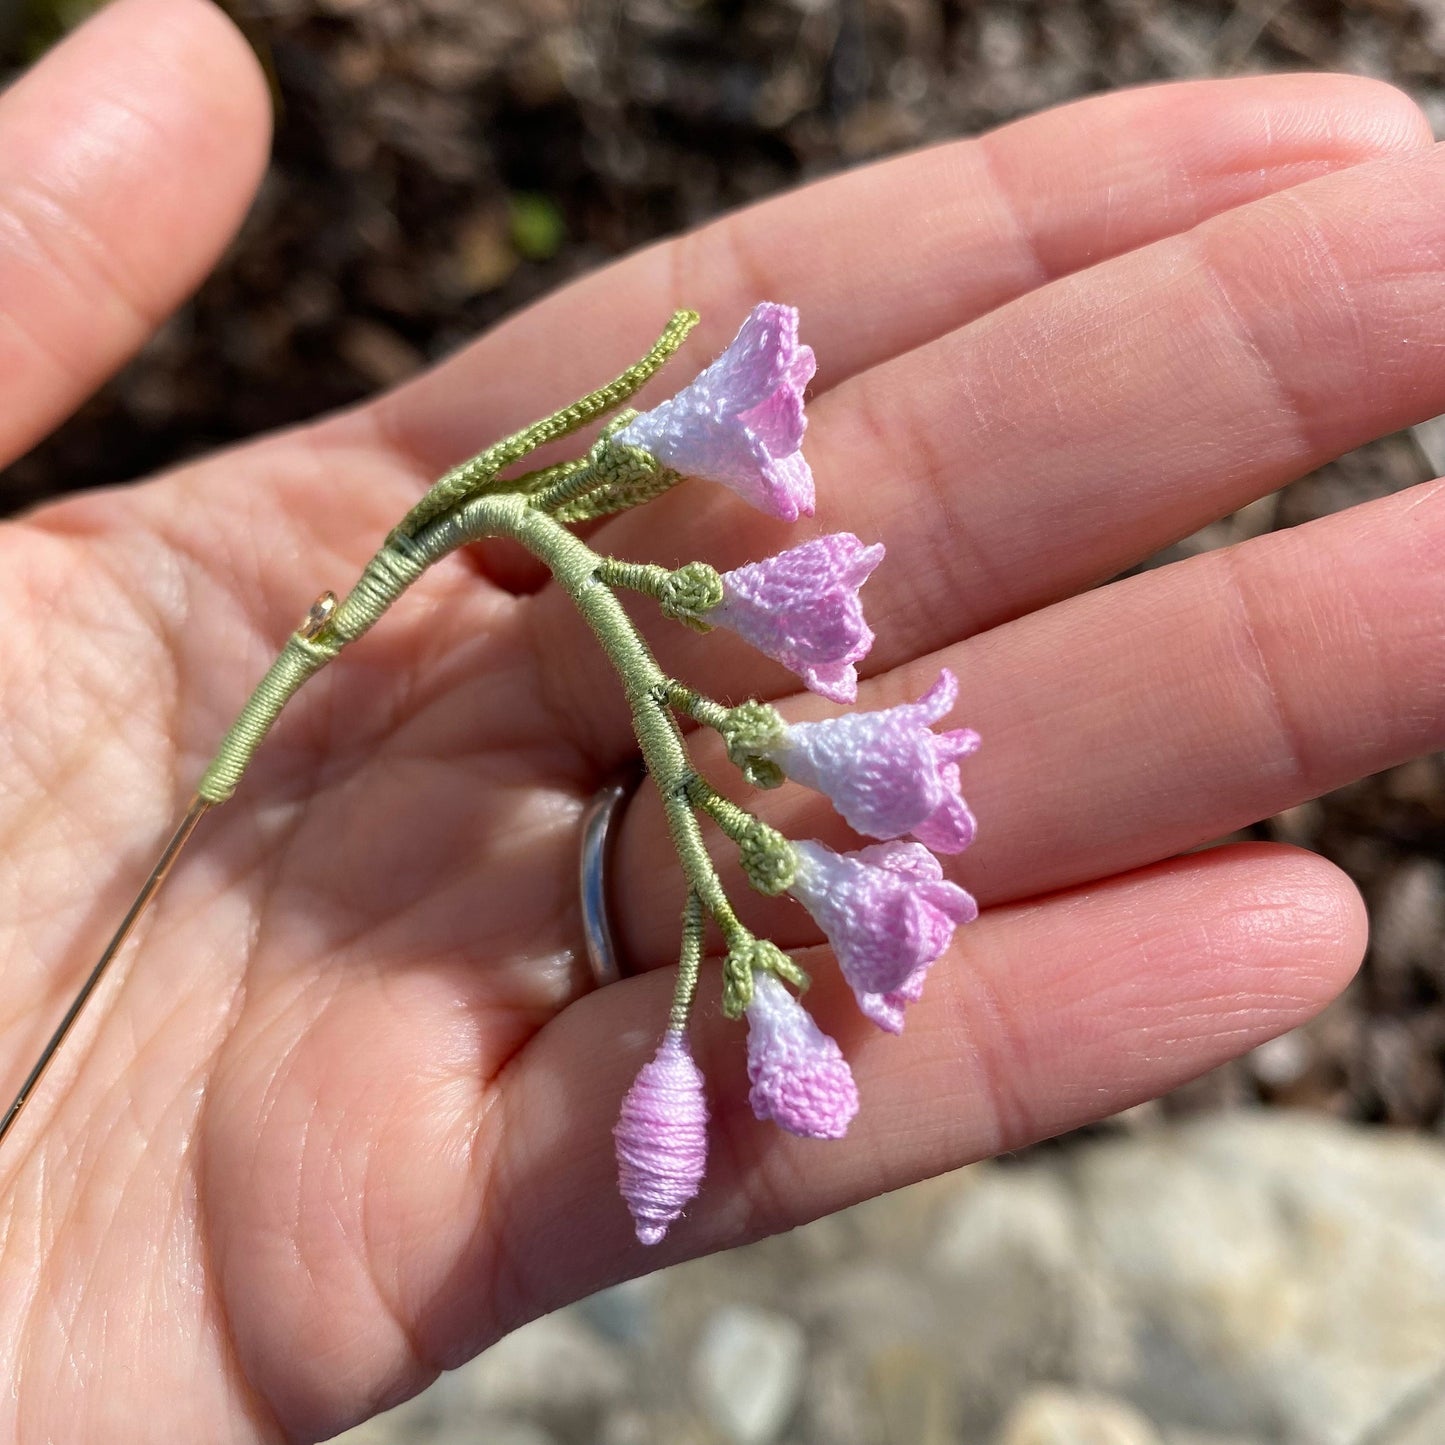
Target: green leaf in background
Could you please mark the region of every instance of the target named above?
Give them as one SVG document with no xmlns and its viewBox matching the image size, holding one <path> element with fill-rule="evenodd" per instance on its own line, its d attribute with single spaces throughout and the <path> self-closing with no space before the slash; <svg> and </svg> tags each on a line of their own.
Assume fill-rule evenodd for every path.
<svg viewBox="0 0 1445 1445">
<path fill-rule="evenodd" d="M 566 223 L 558 207 L 546 196 L 535 193 L 517 192 L 509 197 L 511 242 L 518 254 L 528 261 L 545 261 L 556 255 L 566 241 Z"/>
</svg>

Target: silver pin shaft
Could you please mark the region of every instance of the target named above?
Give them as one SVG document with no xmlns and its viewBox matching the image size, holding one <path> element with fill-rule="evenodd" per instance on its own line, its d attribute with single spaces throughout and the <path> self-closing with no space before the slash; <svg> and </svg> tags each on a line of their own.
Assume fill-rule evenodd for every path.
<svg viewBox="0 0 1445 1445">
<path fill-rule="evenodd" d="M 74 1025 L 91 995 L 170 872 L 180 852 L 211 804 L 198 797 L 192 800 L 186 812 L 116 931 L 45 1046 L 0 1123 L 0 1143 L 4 1140 Z"/>
</svg>

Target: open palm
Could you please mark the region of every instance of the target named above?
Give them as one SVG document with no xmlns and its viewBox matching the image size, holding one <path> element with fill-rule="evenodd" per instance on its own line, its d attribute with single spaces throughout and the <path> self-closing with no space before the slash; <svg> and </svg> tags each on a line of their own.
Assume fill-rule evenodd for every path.
<svg viewBox="0 0 1445 1445">
<path fill-rule="evenodd" d="M 815 970 L 815 1010 L 854 1062 L 864 1106 L 847 1142 L 799 1142 L 751 1119 L 738 1035 L 704 985 L 698 1042 L 716 1121 L 704 1193 L 659 1249 L 643 1250 L 615 1193 L 609 1126 L 666 1015 L 682 891 L 653 796 L 639 793 L 620 837 L 617 914 L 635 979 L 590 991 L 574 895 L 578 818 L 587 797 L 634 753 L 621 692 L 565 599 L 501 546 L 444 563 L 290 708 L 234 803 L 203 823 L 190 852 L 0 1158 L 0 1341 L 8 1376 L 5 1439 L 318 1439 L 402 1397 L 524 1319 L 655 1264 L 735 1243 L 1145 1099 L 1300 1021 L 1342 986 L 1362 952 L 1364 918 L 1350 883 L 1319 858 L 1276 847 L 1187 848 L 1445 740 L 1445 496 L 1438 484 L 1188 563 L 1085 591 L 1159 547 L 1368 438 L 1445 409 L 1445 161 L 1411 103 L 1381 85 L 1337 77 L 1280 77 L 1114 95 L 828 182 L 622 262 L 519 317 L 433 373 L 364 409 L 211 459 L 150 483 L 52 505 L 1 529 L 0 1044 L 12 1088 L 145 870 L 223 730 L 317 590 L 343 588 L 436 471 L 619 370 L 679 304 L 704 312 L 674 381 L 713 356 L 757 298 L 794 302 L 821 361 L 808 448 L 820 488 L 816 530 L 851 530 L 890 549 L 864 598 L 878 636 L 859 703 L 877 707 L 915 694 L 947 663 L 964 680 L 960 718 L 986 739 L 964 782 L 982 831 L 957 873 L 988 907 L 937 969 L 901 1040 L 868 1032 L 796 907 L 759 906 L 758 924 Z M 242 44 L 201 0 L 120 0 L 0 100 L 0 452 L 17 455 L 121 359 L 212 262 L 255 184 L 265 142 L 265 97 Z M 631 559 L 735 565 L 802 536 L 692 482 L 597 532 L 598 549 Z M 696 638 L 638 611 L 668 668 L 723 697 L 773 696 L 794 716 L 826 710 L 727 637 Z M 761 811 L 794 838 L 836 831 L 820 799 L 785 787 Z M 725 784 L 717 748 L 697 738 L 699 765 Z"/>
</svg>

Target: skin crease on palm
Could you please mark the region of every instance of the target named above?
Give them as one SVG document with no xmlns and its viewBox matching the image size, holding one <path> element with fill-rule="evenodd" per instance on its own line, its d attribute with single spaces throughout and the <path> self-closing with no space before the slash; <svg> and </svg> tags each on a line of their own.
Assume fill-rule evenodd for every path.
<svg viewBox="0 0 1445 1445">
<path fill-rule="evenodd" d="M 862 1022 L 795 907 L 755 907 L 752 916 L 816 973 L 808 1002 L 854 1063 L 864 1107 L 846 1142 L 797 1141 L 750 1117 L 740 1028 L 720 1018 L 714 966 L 693 1029 L 715 1116 L 704 1192 L 660 1248 L 637 1246 L 615 1188 L 610 1131 L 620 1097 L 664 1025 L 682 889 L 646 789 L 629 809 L 620 838 L 616 911 L 637 978 L 588 992 L 573 888 L 580 807 L 631 748 L 621 693 L 567 605 L 523 557 L 489 546 L 442 565 L 293 705 L 233 803 L 211 816 L 0 1157 L 0 1440 L 317 1440 L 405 1396 L 525 1319 L 627 1276 L 758 1236 L 1150 1097 L 1305 1019 L 1339 991 L 1360 959 L 1366 922 L 1351 883 L 1320 858 L 1273 846 L 1191 850 L 1257 817 L 1445 743 L 1445 493 L 1437 483 L 1168 569 L 1093 587 L 1168 541 L 1374 436 L 1445 410 L 1445 157 L 1404 95 L 1357 78 L 1291 75 L 1112 94 L 822 183 L 620 262 L 520 315 L 428 375 L 367 406 L 135 485 L 50 505 L 0 528 L 0 1056 L 13 1089 L 127 900 L 244 697 L 318 590 L 343 587 L 437 471 L 619 371 L 682 304 L 705 316 L 668 380 L 680 386 L 723 345 L 756 299 L 793 302 L 820 360 L 807 447 L 820 485 L 818 517 L 790 531 L 697 482 L 596 531 L 598 548 L 640 560 L 736 563 L 820 531 L 849 529 L 890 549 L 864 596 L 877 635 L 859 705 L 915 696 L 946 662 L 964 682 L 958 717 L 986 739 L 964 776 L 982 834 L 953 871 L 987 906 L 936 969 L 900 1040 Z M 264 85 L 242 41 L 204 0 L 118 0 L 0 98 L 0 450 L 11 459 L 63 419 L 201 279 L 237 226 L 264 167 L 269 121 Z M 792 717 L 826 710 L 728 638 L 671 631 L 637 609 L 666 666 L 717 694 L 775 697 Z M 821 802 L 788 787 L 758 803 L 790 835 L 837 837 Z M 717 750 L 699 737 L 697 758 L 722 783 Z"/>
</svg>

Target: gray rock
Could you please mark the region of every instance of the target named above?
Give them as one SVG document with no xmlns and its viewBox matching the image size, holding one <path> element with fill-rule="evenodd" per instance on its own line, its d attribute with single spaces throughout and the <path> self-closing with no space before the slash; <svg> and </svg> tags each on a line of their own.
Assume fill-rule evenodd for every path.
<svg viewBox="0 0 1445 1445">
<path fill-rule="evenodd" d="M 435 1437 L 434 1445 L 557 1445 L 555 1437 L 540 1426 L 524 1420 L 487 1420 L 474 1418 L 454 1421 L 448 1431 Z"/>
<path fill-rule="evenodd" d="M 705 1326 L 694 1355 L 692 1376 L 695 1395 L 705 1415 L 733 1445 L 765 1445 L 777 1439 L 795 1411 L 802 1388 L 806 1341 L 802 1328 L 787 1316 L 747 1306 L 729 1306 L 715 1313 Z"/>
<path fill-rule="evenodd" d="M 1305 1030 L 1296 1028 L 1263 1043 L 1251 1051 L 1248 1058 L 1254 1076 L 1267 1087 L 1277 1090 L 1285 1089 L 1299 1081 L 1308 1071 L 1314 1061 L 1312 1041 Z"/>
<path fill-rule="evenodd" d="M 983 1167 L 969 1172 L 952 1207 L 942 1212 L 931 1261 L 941 1301 L 948 1302 L 949 1329 L 944 1333 L 968 1420 L 976 1430 L 994 1421 L 1032 1381 L 1076 1377 L 1080 1318 L 1086 1289 L 1077 1205 L 1059 1168 L 1052 1165 L 1036 1168 Z"/>
<path fill-rule="evenodd" d="M 331 1445 L 409 1445 L 414 1436 L 408 1433 L 405 1422 L 397 1422 L 398 1410 L 392 1410 L 352 1428 L 333 1438 Z"/>
<path fill-rule="evenodd" d="M 1054 1387 L 1041 1387 L 1030 1392 L 1011 1409 L 997 1436 L 997 1445 L 1162 1445 L 1161 1438 L 1151 1422 L 1130 1405 L 1106 1396 Z"/>
<path fill-rule="evenodd" d="M 1079 1377 L 1128 1396 L 1156 1418 L 1201 1429 L 1278 1438 L 1288 1445 L 1354 1445 L 1434 1377 L 1445 1357 L 1445 1151 L 1436 1140 L 1363 1131 L 1304 1116 L 1257 1114 L 1214 1118 L 1143 1141 L 1081 1150 L 1073 1176 L 1090 1288 L 1081 1293 Z"/>
<path fill-rule="evenodd" d="M 1168 1427 L 1163 1430 L 1163 1445 L 1267 1445 L 1259 1437 L 1238 1435 L 1234 1433 L 1224 1434 L 1212 1431 L 1201 1431 L 1186 1427 Z"/>
<path fill-rule="evenodd" d="M 958 1437 L 954 1425 L 958 1378 L 952 1359 L 952 1320 L 927 1284 L 896 1264 L 876 1261 L 834 1268 L 798 1292 L 797 1307 L 813 1341 L 804 1412 L 810 1431 L 807 1438 L 833 1445 L 872 1445 L 878 1441 L 907 1441 L 911 1445 L 951 1445 Z"/>
<path fill-rule="evenodd" d="M 1358 1445 L 1431 1382 L 1445 1357 L 1445 1148 L 1438 1140 L 1358 1129 L 1307 1116 L 1272 1112 L 1235 1114 L 1078 1147 L 1021 1167 L 990 1166 L 959 1177 L 957 1196 L 941 1215 L 931 1261 L 948 1286 L 935 1301 L 952 1326 L 956 1378 L 966 1424 L 983 1430 L 1040 1381 L 1063 1381 L 1129 1400 L 1172 1438 L 1180 1430 L 1273 1445 Z"/>
<path fill-rule="evenodd" d="M 1415 1394 L 1401 1401 L 1388 1417 L 1377 1424 L 1362 1445 L 1439 1445 L 1445 1438 L 1445 1364 L 1441 1371 Z"/>
<path fill-rule="evenodd" d="M 811 1351 L 802 1409 L 809 1430 L 802 1438 L 826 1442 L 830 1445 L 871 1445 L 881 1437 L 882 1424 L 870 1384 L 852 1352 L 846 1348 L 824 1345 Z"/>
<path fill-rule="evenodd" d="M 566 1311 L 533 1321 L 497 1343 L 462 1370 L 445 1379 L 473 1410 L 520 1415 L 542 1407 L 553 1413 L 572 1413 L 600 1407 L 624 1397 L 631 1387 L 631 1370 L 625 1353 L 596 1334 L 574 1312 Z"/>
<path fill-rule="evenodd" d="M 823 1335 L 860 1353 L 867 1353 L 881 1346 L 907 1345 L 936 1339 L 943 1323 L 934 1289 L 910 1273 L 886 1263 L 870 1262 L 833 1266 L 800 1287 L 795 1295 L 797 1312 L 810 1333 Z"/>
<path fill-rule="evenodd" d="M 534 1440 L 569 1445 L 938 1445 L 1080 1441 L 1156 1445 L 1440 1445 L 1445 1424 L 1445 1140 L 1359 1129 L 1273 1110 L 1152 1128 L 1033 1155 L 1029 1162 L 981 1165 L 898 1200 L 882 1200 L 730 1257 L 699 1261 L 529 1325 L 417 1401 L 364 1428 L 354 1445 L 454 1445 L 532 1424 Z"/>
<path fill-rule="evenodd" d="M 1378 912 L 1378 920 L 1372 922 L 1371 944 L 1380 976 L 1374 985 L 1385 990 L 1385 1004 L 1409 1015 L 1416 996 L 1412 990 L 1416 970 L 1439 979 L 1442 972 L 1441 920 L 1445 917 L 1445 867 L 1436 862 L 1418 859 L 1402 864 L 1389 876 Z"/>
<path fill-rule="evenodd" d="M 438 1394 L 435 1384 L 421 1396 L 337 1437 L 332 1445 L 557 1445 L 556 1438 L 540 1425 L 523 1419 L 485 1415 Z"/>
<path fill-rule="evenodd" d="M 622 1344 L 632 1345 L 646 1340 L 653 1330 L 658 1277 L 654 1275 L 632 1280 L 601 1291 L 573 1307 L 576 1313 L 601 1334 Z"/>
<path fill-rule="evenodd" d="M 913 1445 L 951 1445 L 959 1439 L 956 1427 L 957 1382 L 953 1369 L 937 1352 L 917 1347 L 896 1346 L 877 1349 L 869 1359 L 866 1375 L 880 1427 L 872 1440 L 909 1442 Z"/>
</svg>

